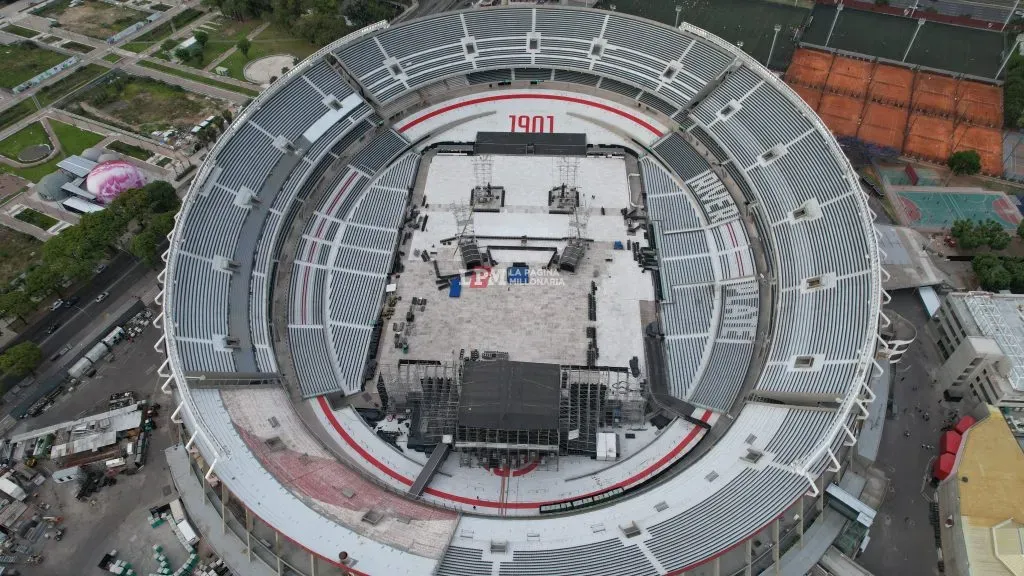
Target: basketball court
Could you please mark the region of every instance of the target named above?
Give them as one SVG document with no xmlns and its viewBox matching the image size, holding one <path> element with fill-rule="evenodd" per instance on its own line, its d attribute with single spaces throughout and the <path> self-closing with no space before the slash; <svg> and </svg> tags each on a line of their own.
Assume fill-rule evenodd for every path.
<svg viewBox="0 0 1024 576">
<path fill-rule="evenodd" d="M 955 220 L 965 219 L 982 222 L 992 219 L 1003 225 L 1008 230 L 1015 231 L 1022 217 L 1014 202 L 1002 192 L 979 191 L 975 192 L 945 192 L 945 188 L 934 187 L 916 191 L 898 191 L 897 193 L 902 204 L 902 209 L 908 220 L 907 224 L 915 228 L 944 229 L 950 228 Z"/>
</svg>

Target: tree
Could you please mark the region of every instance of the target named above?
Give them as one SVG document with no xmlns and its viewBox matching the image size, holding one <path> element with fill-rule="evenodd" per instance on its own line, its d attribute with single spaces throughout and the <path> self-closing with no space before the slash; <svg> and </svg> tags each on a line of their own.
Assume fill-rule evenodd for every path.
<svg viewBox="0 0 1024 576">
<path fill-rule="evenodd" d="M 45 297 L 54 292 L 61 297 L 61 292 L 62 284 L 65 280 L 64 275 L 56 269 L 44 264 L 32 269 L 25 278 L 25 290 L 29 295 L 37 297 Z"/>
<path fill-rule="evenodd" d="M 979 153 L 974 150 L 963 150 L 952 153 L 947 161 L 947 164 L 954 174 L 961 175 L 970 175 L 977 174 L 981 169 L 981 161 Z"/>
<path fill-rule="evenodd" d="M 13 290 L 8 292 L 0 294 L 0 316 L 9 318 L 14 317 L 20 320 L 24 323 L 24 318 L 35 311 L 38 306 L 30 298 L 26 292 L 19 290 Z"/>
<path fill-rule="evenodd" d="M 1019 224 L 1018 223 L 1017 233 L 1018 237 L 1024 239 L 1024 220 L 1023 218 Z"/>
<path fill-rule="evenodd" d="M 233 117 L 232 113 L 230 109 L 225 109 L 221 114 L 224 119 L 229 123 L 232 121 Z"/>
<path fill-rule="evenodd" d="M 164 212 L 153 216 L 148 226 L 133 238 L 130 247 L 131 253 L 140 259 L 148 266 L 155 269 L 164 265 L 161 256 L 166 237 L 174 227 L 174 212 Z"/>
<path fill-rule="evenodd" d="M 955 220 L 951 229 L 950 233 L 956 240 L 959 247 L 965 250 L 972 250 L 986 243 L 985 239 L 978 229 L 973 221 L 964 219 Z"/>
<path fill-rule="evenodd" d="M 1001 229 L 988 237 L 988 245 L 994 250 L 1002 250 L 1008 247 L 1011 241 L 1011 235 L 1004 230 Z"/>
<path fill-rule="evenodd" d="M 205 49 L 205 47 L 209 39 L 208 33 L 202 30 L 195 30 L 193 36 L 195 39 L 197 44 Z"/>
<path fill-rule="evenodd" d="M 161 49 L 165 52 L 171 52 L 177 47 L 178 43 L 175 39 L 168 38 L 161 43 Z"/>
<path fill-rule="evenodd" d="M 236 46 L 240 53 L 248 59 L 248 54 L 251 46 L 251 42 L 248 38 L 243 36 L 241 39 L 239 39 Z"/>
<path fill-rule="evenodd" d="M 26 341 L 11 347 L 7 351 L 0 355 L 0 370 L 9 375 L 19 377 L 32 373 L 42 360 L 42 352 L 38 345 L 30 341 Z"/>
</svg>

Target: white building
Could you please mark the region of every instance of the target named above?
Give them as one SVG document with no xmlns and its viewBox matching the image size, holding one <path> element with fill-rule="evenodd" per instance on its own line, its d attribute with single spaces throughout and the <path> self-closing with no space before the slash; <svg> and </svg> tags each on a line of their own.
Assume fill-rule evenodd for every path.
<svg viewBox="0 0 1024 576">
<path fill-rule="evenodd" d="M 949 294 L 934 319 L 937 324 L 937 345 L 944 362 L 937 376 L 938 384 L 948 391 L 951 397 L 972 397 L 1005 410 L 1024 411 L 1024 296 L 973 292 Z"/>
</svg>

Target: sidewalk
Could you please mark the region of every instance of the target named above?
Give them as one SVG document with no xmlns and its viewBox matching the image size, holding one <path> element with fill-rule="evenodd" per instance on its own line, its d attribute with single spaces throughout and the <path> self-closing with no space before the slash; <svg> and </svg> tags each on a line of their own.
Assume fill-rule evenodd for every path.
<svg viewBox="0 0 1024 576">
<path fill-rule="evenodd" d="M 269 567 L 254 554 L 250 562 L 246 549 L 246 543 L 238 539 L 232 531 L 223 529 L 223 520 L 213 506 L 205 500 L 200 482 L 191 472 L 188 460 L 189 456 L 181 444 L 166 448 L 165 453 L 174 485 L 177 489 L 188 516 L 204 540 L 220 557 L 235 574 L 244 574 L 248 576 L 273 576 L 278 573 Z"/>
</svg>

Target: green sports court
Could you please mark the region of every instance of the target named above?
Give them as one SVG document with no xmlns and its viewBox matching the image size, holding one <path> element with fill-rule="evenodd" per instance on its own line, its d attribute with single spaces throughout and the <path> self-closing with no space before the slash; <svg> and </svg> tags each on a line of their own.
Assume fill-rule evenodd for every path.
<svg viewBox="0 0 1024 576">
<path fill-rule="evenodd" d="M 918 228 L 935 229 L 950 229 L 956 219 L 966 219 L 981 222 L 991 219 L 1000 223 L 1009 230 L 1015 230 L 1022 218 L 1021 214 L 1013 200 L 1002 192 L 945 192 L 933 190 L 931 191 L 901 191 L 897 193 L 902 204 L 903 211 L 908 220 L 907 225 Z"/>
</svg>

